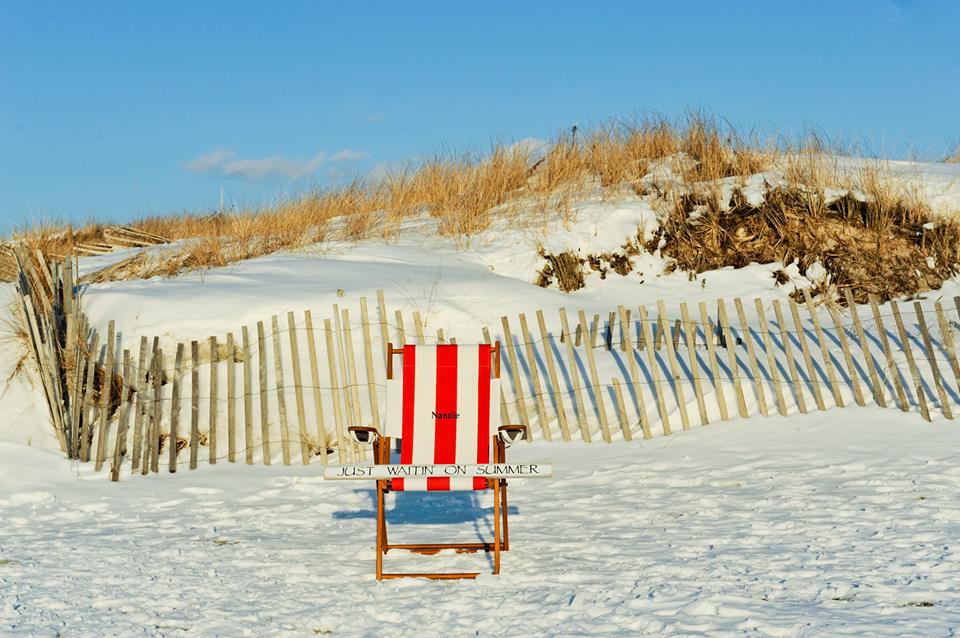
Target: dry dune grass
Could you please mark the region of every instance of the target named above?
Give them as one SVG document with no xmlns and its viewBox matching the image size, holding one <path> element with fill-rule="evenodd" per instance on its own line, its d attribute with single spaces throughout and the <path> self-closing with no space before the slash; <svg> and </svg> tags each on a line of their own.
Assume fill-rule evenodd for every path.
<svg viewBox="0 0 960 638">
<path fill-rule="evenodd" d="M 318 190 L 269 208 L 203 216 L 186 214 L 145 217 L 131 224 L 138 229 L 169 238 L 193 240 L 189 246 L 167 252 L 163 264 L 155 264 L 137 276 L 170 275 L 185 269 L 213 267 L 329 238 L 333 220 L 344 238 L 390 237 L 404 219 L 426 212 L 437 219 L 440 234 L 467 237 L 489 226 L 492 214 L 514 214 L 521 208 L 510 205 L 522 201 L 539 205 L 522 207 L 529 213 L 543 213 L 545 209 L 562 208 L 595 184 L 611 190 L 643 178 L 651 162 L 684 153 L 690 158 L 682 167 L 685 179 L 699 181 L 755 172 L 768 165 L 770 155 L 754 143 L 744 143 L 728 125 L 708 116 L 693 114 L 675 124 L 659 116 L 635 123 L 606 125 L 586 134 L 574 130 L 550 142 L 539 158 L 529 147 L 498 145 L 486 156 L 439 157 L 417 166 L 408 166 L 371 180 L 363 180 L 329 190 Z M 69 254 L 74 242 L 100 242 L 104 225 L 90 224 L 76 230 L 49 226 L 30 229 L 19 234 L 29 245 L 51 255 Z"/>
<path fill-rule="evenodd" d="M 537 151 L 523 145 L 498 145 L 484 156 L 440 156 L 419 165 L 409 165 L 377 177 L 310 193 L 272 207 L 204 216 L 187 214 L 156 216 L 138 220 L 133 226 L 147 232 L 183 242 L 132 260 L 100 276 L 104 279 L 168 276 L 187 270 L 209 268 L 330 239 L 391 238 L 404 220 L 427 214 L 436 219 L 439 234 L 464 238 L 486 229 L 495 216 L 513 216 L 519 223 L 536 224 L 547 214 L 569 211 L 570 202 L 587 193 L 621 194 L 626 186 L 657 199 L 665 213 L 665 253 L 677 258 L 678 267 L 695 272 L 721 266 L 798 258 L 802 268 L 817 259 L 835 265 L 834 282 L 849 286 L 864 278 L 910 279 L 895 274 L 920 264 L 937 275 L 923 275 L 913 289 L 928 287 L 954 271 L 959 234 L 954 223 L 939 222 L 931 232 L 922 227 L 932 218 L 924 202 L 889 185 L 876 170 L 863 169 L 853 179 L 825 158 L 826 143 L 812 135 L 799 145 L 761 143 L 756 136 L 739 134 L 731 125 L 707 115 L 692 113 L 678 122 L 655 116 L 637 122 L 609 124 L 585 133 L 572 129 Z M 20 235 L 30 247 L 52 257 L 71 253 L 74 242 L 98 242 L 105 227 L 91 223 L 77 230 L 53 226 L 30 229 Z M 723 201 L 720 179 L 743 177 L 776 168 L 791 186 L 771 191 L 764 205 L 751 208 L 735 192 L 731 201 Z M 852 268 L 844 253 L 869 254 L 893 264 L 890 268 Z M 643 179 L 656 167 L 668 166 L 673 178 L 650 182 Z M 862 196 L 831 200 L 828 189 L 852 190 Z M 910 288 L 900 281 L 884 297 Z M 691 221 L 690 212 L 698 206 L 706 213 Z M 879 290 L 880 282 L 862 289 Z M 936 267 L 926 266 L 932 255 Z"/>
<path fill-rule="evenodd" d="M 769 188 L 761 205 L 751 205 L 738 189 L 725 201 L 716 189 L 706 193 L 688 193 L 675 197 L 673 206 L 653 244 L 664 238 L 663 251 L 676 259 L 676 267 L 694 274 L 726 266 L 742 267 L 750 263 L 797 263 L 801 274 L 817 261 L 829 276 L 815 282 L 814 294 L 843 303 L 841 290 L 849 288 L 858 303 L 866 303 L 871 295 L 884 300 L 939 288 L 945 279 L 960 271 L 960 222 L 935 216 L 915 190 L 889 182 L 875 167 L 864 166 L 852 174 L 841 174 L 835 165 L 820 160 L 818 155 L 795 155 L 786 170 L 787 184 Z"/>
</svg>

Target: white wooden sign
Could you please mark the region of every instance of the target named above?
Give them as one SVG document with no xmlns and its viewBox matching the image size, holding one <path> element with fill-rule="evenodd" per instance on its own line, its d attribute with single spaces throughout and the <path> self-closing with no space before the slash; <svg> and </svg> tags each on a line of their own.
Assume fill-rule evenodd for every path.
<svg viewBox="0 0 960 638">
<path fill-rule="evenodd" d="M 328 466 L 324 468 L 324 480 L 377 480 L 397 478 L 450 477 L 468 478 L 472 477 L 491 478 L 551 478 L 553 474 L 553 464 L 497 464 L 463 465 L 454 464 L 444 465 L 376 465 Z"/>
</svg>

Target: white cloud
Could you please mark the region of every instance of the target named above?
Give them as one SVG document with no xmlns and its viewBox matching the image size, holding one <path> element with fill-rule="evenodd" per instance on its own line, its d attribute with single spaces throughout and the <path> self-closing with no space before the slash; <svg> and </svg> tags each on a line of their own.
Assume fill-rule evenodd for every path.
<svg viewBox="0 0 960 638">
<path fill-rule="evenodd" d="M 330 162 L 355 161 L 369 157 L 369 154 L 363 151 L 360 151 L 347 148 L 336 152 L 330 158 Z"/>
<path fill-rule="evenodd" d="M 185 165 L 187 171 L 200 173 L 209 171 L 219 166 L 224 162 L 232 158 L 234 155 L 233 151 L 222 149 L 217 149 L 199 156 Z"/>
<path fill-rule="evenodd" d="M 327 159 L 326 153 L 320 152 L 312 158 L 305 160 L 287 158 L 280 156 L 272 156 L 256 159 L 236 159 L 225 164 L 222 168 L 222 173 L 227 176 L 238 176 L 248 180 L 255 181 L 275 177 L 285 177 L 291 180 L 299 179 L 315 172 Z"/>
<path fill-rule="evenodd" d="M 322 151 L 308 159 L 292 158 L 276 155 L 260 158 L 237 158 L 234 152 L 218 149 L 199 156 L 185 165 L 186 170 L 199 173 L 216 172 L 229 177 L 237 177 L 252 181 L 280 178 L 285 178 L 291 181 L 307 177 L 315 173 L 324 164 L 330 162 L 346 162 L 359 160 L 370 156 L 367 152 L 346 148 L 330 154 Z"/>
</svg>

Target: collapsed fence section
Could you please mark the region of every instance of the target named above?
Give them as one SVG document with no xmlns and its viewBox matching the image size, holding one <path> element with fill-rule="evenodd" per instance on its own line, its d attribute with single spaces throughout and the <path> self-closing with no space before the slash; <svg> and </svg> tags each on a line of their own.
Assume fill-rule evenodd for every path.
<svg viewBox="0 0 960 638">
<path fill-rule="evenodd" d="M 526 424 L 534 437 L 546 440 L 628 441 L 752 415 L 788 414 L 872 404 L 917 410 L 929 421 L 935 411 L 952 420 L 954 405 L 960 405 L 960 375 L 953 335 L 960 312 L 960 297 L 946 310 L 940 302 L 856 306 L 848 291 L 846 314 L 834 305 L 816 306 L 805 290 L 801 300 L 717 299 L 715 307 L 682 303 L 670 310 L 662 300 L 654 308 L 621 306 L 604 316 L 559 308 L 553 317 L 539 309 L 531 316 L 501 317 L 499 324 L 458 336 L 465 342 L 500 341 L 504 347 L 500 410 L 503 421 Z M 125 463 L 140 474 L 218 463 L 348 463 L 365 461 L 366 451 L 347 436 L 350 425 L 381 425 L 385 417 L 386 344 L 456 342 L 457 336 L 428 330 L 434 318 L 387 308 L 381 290 L 374 304 L 359 298 L 359 313 L 335 304 L 324 317 L 307 310 L 276 315 L 226 333 L 173 345 L 144 335 L 135 342 L 109 324 L 105 339 L 88 327 L 72 284 L 72 266 L 40 267 L 21 255 L 21 303 L 58 438 L 67 457 L 109 466 L 115 481 Z"/>
<path fill-rule="evenodd" d="M 101 368 L 91 365 L 87 371 L 86 363 L 97 347 L 98 338 L 81 311 L 74 283 L 75 262 L 69 259 L 61 263 L 48 264 L 39 251 L 32 253 L 20 245 L 7 246 L 7 255 L 17 264 L 14 279 L 16 293 L 15 306 L 20 318 L 19 326 L 29 347 L 29 353 L 37 370 L 41 387 L 50 412 L 52 426 L 62 452 L 70 458 L 81 458 L 89 452 L 92 433 L 91 418 L 78 396 L 78 387 L 85 383 L 89 386 L 102 384 L 104 378 Z"/>
</svg>

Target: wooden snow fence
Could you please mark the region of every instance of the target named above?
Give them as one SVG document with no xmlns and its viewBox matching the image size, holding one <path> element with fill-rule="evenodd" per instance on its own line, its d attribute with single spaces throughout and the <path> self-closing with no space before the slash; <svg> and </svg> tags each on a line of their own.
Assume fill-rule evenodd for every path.
<svg viewBox="0 0 960 638">
<path fill-rule="evenodd" d="M 75 264 L 71 259 L 49 265 L 40 252 L 32 253 L 22 246 L 14 244 L 9 250 L 16 267 L 14 281 L 17 294 L 15 306 L 20 319 L 19 327 L 28 345 L 29 353 L 39 377 L 39 383 L 50 410 L 51 422 L 62 452 L 69 458 L 90 459 L 90 450 L 94 448 L 94 435 L 98 413 L 96 405 L 110 405 L 111 377 L 106 374 L 108 365 L 93 365 L 92 353 L 96 352 L 99 337 L 90 327 L 82 312 L 74 281 Z"/>
<path fill-rule="evenodd" d="M 72 229 L 69 225 L 65 232 L 70 241 L 62 250 L 66 251 L 63 256 L 56 258 L 57 262 L 63 261 L 68 256 L 83 256 L 108 254 L 123 249 L 170 243 L 169 239 L 128 226 L 114 225 L 103 229 L 100 238 L 95 241 L 77 241 Z M 20 271 L 17 252 L 24 252 L 23 243 L 15 236 L 14 240 L 0 245 L 0 282 L 17 281 Z M 45 260 L 40 256 L 33 265 L 38 268 Z M 141 257 L 139 253 L 121 262 L 129 262 Z M 104 276 L 117 268 L 108 268 L 100 276 Z"/>
<path fill-rule="evenodd" d="M 456 335 L 437 328 L 429 315 L 386 308 L 382 290 L 375 300 L 359 299 L 356 307 L 335 305 L 324 313 L 289 311 L 224 333 L 171 344 L 156 337 L 119 335 L 110 322 L 106 336 L 92 331 L 79 307 L 70 262 L 51 266 L 18 251 L 20 304 L 58 440 L 68 458 L 109 466 L 111 479 L 118 480 L 124 468 L 140 474 L 228 463 L 351 463 L 367 461 L 366 451 L 349 440 L 350 425 L 381 425 L 385 403 L 385 344 L 499 341 L 504 345 L 500 410 L 506 420 L 528 425 L 534 440 L 601 442 L 647 439 L 734 418 L 870 405 L 918 410 L 928 421 L 941 414 L 949 420 L 960 403 L 960 372 L 953 334 L 960 328 L 960 297 L 946 306 L 940 301 L 858 306 L 815 306 L 813 301 L 720 299 L 710 303 L 620 307 L 604 315 L 561 309 L 553 316 L 540 310 L 499 319 L 499 324 Z"/>
</svg>

